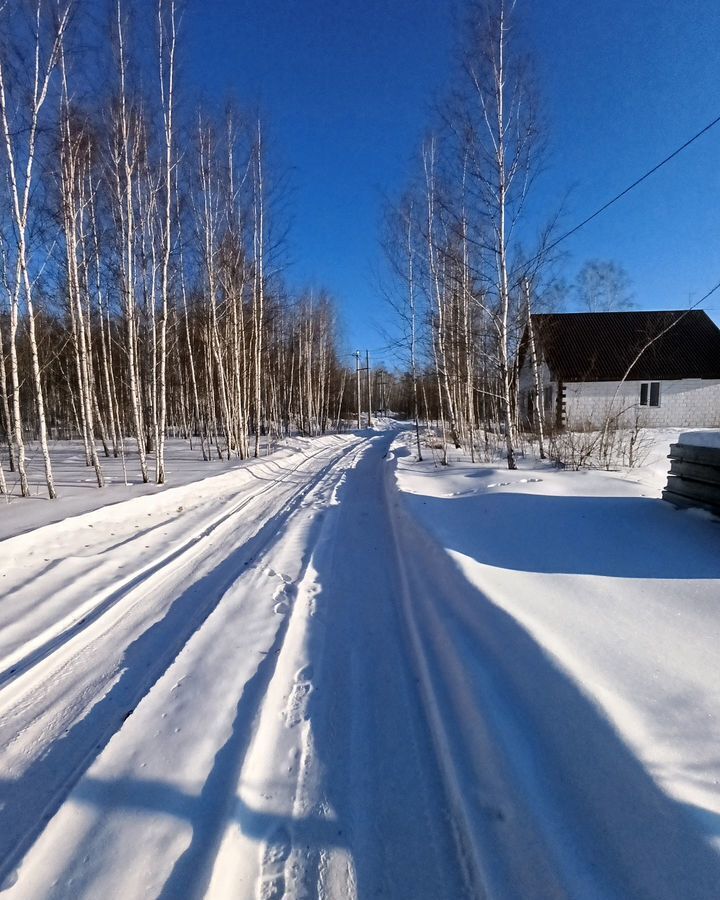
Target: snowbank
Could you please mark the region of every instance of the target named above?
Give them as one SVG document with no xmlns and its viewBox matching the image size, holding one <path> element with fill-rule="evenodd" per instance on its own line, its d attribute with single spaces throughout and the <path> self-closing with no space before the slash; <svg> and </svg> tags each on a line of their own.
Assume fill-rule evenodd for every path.
<svg viewBox="0 0 720 900">
<path fill-rule="evenodd" d="M 418 556 L 428 562 L 436 552 L 436 581 L 415 582 L 412 608 L 424 667 L 431 673 L 425 686 L 437 712 L 436 727 L 459 789 L 459 807 L 470 822 L 491 889 L 502 896 L 526 896 L 532 882 L 519 881 L 527 858 L 512 831 L 521 822 L 527 845 L 545 844 L 537 864 L 554 855 L 566 894 L 587 897 L 648 896 L 663 898 L 713 897 L 720 875 L 720 759 L 720 685 L 717 678 L 717 636 L 720 632 L 720 562 L 717 523 L 676 509 L 658 499 L 667 474 L 666 452 L 679 433 L 671 430 L 656 433 L 649 467 L 618 472 L 557 470 L 529 459 L 521 460 L 519 471 L 457 459 L 446 468 L 414 462 L 408 435 L 396 443 L 402 521 Z M 499 822 L 512 822 L 510 831 L 499 825 L 484 835 L 481 812 L 461 785 L 478 783 L 484 809 L 494 809 Z M 549 881 L 543 890 L 533 896 L 553 896 Z M 474 756 L 466 748 L 470 741 L 480 742 Z"/>
<path fill-rule="evenodd" d="M 98 489 L 93 469 L 85 467 L 83 445 L 77 441 L 55 442 L 51 449 L 58 499 L 50 502 L 45 485 L 42 458 L 38 448 L 28 448 L 28 473 L 31 495 L 28 499 L 20 497 L 17 473 L 9 473 L 4 456 L 0 462 L 4 467 L 10 496 L 0 496 L 0 540 L 21 533 L 132 499 L 147 498 L 220 475 L 236 472 L 270 459 L 280 461 L 295 453 L 309 452 L 317 438 L 292 436 L 270 446 L 264 437 L 259 460 L 218 459 L 216 454 L 212 460 L 204 461 L 198 442 L 191 448 L 187 441 L 169 438 L 166 449 L 167 483 L 161 486 L 153 484 L 154 458 L 147 458 L 151 483 L 142 484 L 136 453 L 127 440 L 126 473 L 121 458 L 100 458 L 107 484 L 104 489 Z"/>
</svg>

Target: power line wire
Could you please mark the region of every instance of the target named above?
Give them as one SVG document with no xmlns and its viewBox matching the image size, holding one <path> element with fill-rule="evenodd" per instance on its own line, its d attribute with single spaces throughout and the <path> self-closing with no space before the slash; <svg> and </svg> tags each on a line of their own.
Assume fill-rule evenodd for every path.
<svg viewBox="0 0 720 900">
<path fill-rule="evenodd" d="M 707 299 L 717 291 L 720 289 L 720 280 L 697 301 L 690 305 L 684 312 L 688 312 L 693 310 Z"/>
<path fill-rule="evenodd" d="M 525 265 L 529 265 L 533 263 L 584 227 L 629 193 L 663 167 L 717 125 L 720 121 L 720 115 L 718 115 L 684 143 L 592 213 L 579 223 L 552 242 Z M 690 305 L 684 312 L 688 312 L 696 308 L 704 301 L 720 289 L 720 282 L 718 282 L 699 300 Z M 382 348 L 378 348 L 373 352 L 382 354 L 398 348 L 401 342 L 395 341 Z"/>
<path fill-rule="evenodd" d="M 627 187 L 604 204 L 578 224 L 563 234 L 545 248 L 531 262 L 553 249 L 597 217 L 639 185 L 677 156 L 720 122 L 720 114 L 674 151 L 646 172 Z"/>
</svg>

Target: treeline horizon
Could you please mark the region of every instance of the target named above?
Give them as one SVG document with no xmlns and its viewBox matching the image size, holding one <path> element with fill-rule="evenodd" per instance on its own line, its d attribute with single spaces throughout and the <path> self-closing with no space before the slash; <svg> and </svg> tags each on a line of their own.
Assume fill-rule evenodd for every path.
<svg viewBox="0 0 720 900">
<path fill-rule="evenodd" d="M 501 436 L 509 469 L 516 468 L 515 455 L 520 430 L 531 420 L 544 458 L 544 438 L 554 426 L 554 416 L 546 414 L 534 339 L 528 342 L 534 377 L 529 410 L 519 410 L 516 354 L 533 312 L 563 311 L 569 299 L 576 308 L 598 311 L 630 308 L 634 304 L 629 278 L 623 267 L 611 260 L 586 259 L 572 284 L 557 276 L 556 265 L 560 257 L 562 201 L 553 208 L 538 207 L 538 184 L 548 160 L 548 129 L 519 4 L 505 0 L 470 0 L 463 6 L 448 89 L 428 121 L 427 132 L 408 171 L 405 186 L 387 206 L 383 244 L 393 279 L 386 293 L 394 311 L 400 348 L 411 386 L 410 409 L 417 426 L 417 455 L 422 460 L 419 420 L 436 419 L 440 422 L 443 463 L 448 463 L 448 445 L 467 449 L 472 459 L 495 451 L 490 435 Z"/>
<path fill-rule="evenodd" d="M 100 487 L 104 484 L 102 456 L 125 454 L 124 438 L 131 435 L 143 481 L 165 482 L 165 441 L 168 430 L 198 437 L 204 458 L 258 455 L 261 434 L 283 435 L 291 428 L 312 435 L 337 425 L 342 415 L 347 373 L 339 352 L 336 308 L 327 291 L 291 293 L 282 276 L 284 180 L 268 149 L 263 118 L 228 102 L 223 110 L 192 101 L 178 77 L 178 59 L 182 45 L 182 2 L 170 0 L 138 5 L 124 0 L 108 1 L 104 22 L 80 0 L 10 0 L 0 11 L 0 427 L 7 464 L 18 476 L 23 497 L 29 494 L 24 453 L 28 438 L 39 441 L 49 496 L 56 497 L 49 440 L 79 435 Z M 0 491 L 7 490 L 0 465 Z"/>
<path fill-rule="evenodd" d="M 201 102 L 182 74 L 182 0 L 111 0 L 95 5 L 83 0 L 10 0 L 0 8 L 0 434 L 2 458 L 28 496 L 25 450 L 28 439 L 40 443 L 49 497 L 56 496 L 49 441 L 80 436 L 99 486 L 103 485 L 102 457 L 128 454 L 127 437 L 144 481 L 165 482 L 165 440 L 169 432 L 199 439 L 204 459 L 257 456 L 262 434 L 279 437 L 294 429 L 310 436 L 358 419 L 354 362 L 340 351 L 337 307 L 327 290 L 292 292 L 284 278 L 288 193 L 261 115 L 228 101 Z M 514 362 L 520 337 L 533 311 L 555 308 L 569 291 L 588 309 L 624 308 L 633 300 L 626 272 L 611 261 L 590 260 L 570 287 L 552 275 L 558 210 L 548 210 L 541 228 L 527 210 L 546 157 L 545 125 L 516 6 L 501 0 L 468 0 L 451 89 L 438 107 L 404 189 L 388 209 L 381 238 L 395 283 L 389 292 L 401 338 L 394 342 L 401 371 L 384 377 L 385 397 L 371 404 L 363 387 L 361 407 L 383 405 L 416 420 L 418 458 L 422 458 L 420 420 L 438 423 L 445 462 L 448 444 L 466 448 L 473 459 L 494 445 L 489 434 L 502 435 L 509 468 L 513 468 L 520 420 Z M 545 424 L 533 347 L 537 384 L 531 400 L 542 453 Z M 0 493 L 7 491 L 0 463 Z"/>
</svg>

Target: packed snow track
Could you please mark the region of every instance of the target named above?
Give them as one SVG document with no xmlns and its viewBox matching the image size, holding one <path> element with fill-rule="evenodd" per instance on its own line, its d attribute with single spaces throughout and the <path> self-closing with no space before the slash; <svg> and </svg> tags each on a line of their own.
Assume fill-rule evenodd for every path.
<svg viewBox="0 0 720 900">
<path fill-rule="evenodd" d="M 394 429 L 321 438 L 203 480 L 84 513 L 0 541 L 0 894 L 9 898 L 172 898 L 482 900 L 715 900 L 720 894 L 720 832 L 717 825 L 717 691 L 714 681 L 720 581 L 716 525 L 697 518 L 679 519 L 669 505 L 642 497 L 642 486 L 607 482 L 629 496 L 604 500 L 580 483 L 587 496 L 565 498 L 551 490 L 576 490 L 564 475 L 500 479 L 494 469 L 410 463 L 409 433 Z M 544 554 L 521 547 L 522 519 L 511 510 L 570 506 L 575 533 L 544 540 Z M 645 529 L 659 547 L 678 541 L 687 571 L 632 560 L 616 550 Z M 671 690 L 685 699 L 669 715 Z"/>
<path fill-rule="evenodd" d="M 3 542 L 5 606 L 12 601 L 16 615 L 3 624 L 0 684 L 3 803 L 0 812 L 2 883 L 7 897 L 429 897 L 469 895 L 450 815 L 399 617 L 397 571 L 383 475 L 391 436 L 323 438 L 310 455 L 255 466 L 149 498 L 132 500 Z"/>
</svg>

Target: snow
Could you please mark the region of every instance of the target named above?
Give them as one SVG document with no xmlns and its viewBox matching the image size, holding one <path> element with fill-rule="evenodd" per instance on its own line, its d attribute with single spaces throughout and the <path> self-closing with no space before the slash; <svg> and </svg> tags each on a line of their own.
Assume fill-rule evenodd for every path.
<svg viewBox="0 0 720 900">
<path fill-rule="evenodd" d="M 305 891 L 340 897 L 385 895 L 436 898 L 446 889 L 459 898 L 465 891 L 450 829 L 442 815 L 443 797 L 429 736 L 417 711 L 416 685 L 401 653 L 401 624 L 393 603 L 393 549 L 381 471 L 392 434 L 382 432 L 321 439 L 308 451 L 254 465 L 151 497 L 142 497 L 6 540 L 0 550 L 15 542 L 12 556 L 43 547 L 4 574 L 13 580 L 1 606 L 12 629 L 3 648 L 0 681 L 3 805 L 0 814 L 2 876 L 8 897 L 184 896 L 300 896 Z"/>
<path fill-rule="evenodd" d="M 564 472 L 527 457 L 516 472 L 452 455 L 448 468 L 413 460 L 413 433 L 383 420 L 376 430 L 295 442 L 264 459 L 209 469 L 199 464 L 160 492 L 119 486 L 110 506 L 68 482 L 64 520 L 42 524 L 13 500 L 0 549 L 0 879 L 8 898 L 181 897 L 453 897 L 714 898 L 720 877 L 720 690 L 716 675 L 720 585 L 716 521 L 676 510 L 659 499 L 677 430 L 655 431 L 644 467 L 616 472 Z M 27 506 L 55 510 L 51 503 L 33 499 Z"/>
<path fill-rule="evenodd" d="M 7 455 L 4 451 L 0 462 L 4 467 L 9 495 L 0 497 L 0 539 L 47 524 L 139 496 L 148 496 L 225 472 L 246 469 L 248 461 L 218 459 L 216 453 L 210 461 L 202 460 L 202 451 L 197 441 L 191 446 L 184 440 L 168 439 L 166 447 L 166 465 L 167 483 L 161 487 L 153 483 L 142 484 L 136 449 L 132 440 L 125 439 L 125 472 L 122 457 L 99 457 L 106 481 L 106 487 L 99 490 L 93 469 L 86 466 L 82 441 L 56 441 L 51 443 L 50 450 L 58 497 L 56 501 L 49 501 L 45 482 L 44 467 L 39 445 L 28 444 L 27 469 L 31 495 L 29 499 L 21 499 L 18 472 L 11 473 L 7 465 Z M 267 438 L 263 438 L 260 456 L 265 459 L 272 449 L 274 457 L 309 449 L 310 439 L 300 436 L 292 436 L 269 445 Z M 151 482 L 154 476 L 154 456 L 148 456 L 148 465 Z"/>
<path fill-rule="evenodd" d="M 720 449 L 720 430 L 704 430 L 700 431 L 684 432 L 680 434 L 678 441 L 679 444 Z"/>
<path fill-rule="evenodd" d="M 418 624 L 418 655 L 429 659 L 428 693 L 438 695 L 437 729 L 460 784 L 482 783 L 485 801 L 532 832 L 527 842 L 543 847 L 534 866 L 553 858 L 570 896 L 714 897 L 720 871 L 720 765 L 716 752 L 720 739 L 720 687 L 717 680 L 720 580 L 717 522 L 692 517 L 658 500 L 665 479 L 660 462 L 677 434 L 657 433 L 648 468 L 617 473 L 559 471 L 526 461 L 518 473 L 459 461 L 444 469 L 414 462 L 407 436 L 397 446 L 402 528 L 437 574 L 434 582 L 416 580 L 412 613 Z M 488 884 L 500 896 L 541 896 L 525 881 L 515 862 L 522 853 L 517 834 L 497 835 L 486 846 L 476 810 L 464 810 Z M 456 712 L 439 700 L 438 683 L 457 695 L 465 695 Z M 467 744 L 483 741 L 479 760 L 467 757 Z M 465 735 L 471 717 L 476 718 L 474 738 Z M 461 796 L 460 812 L 470 804 Z"/>
</svg>

